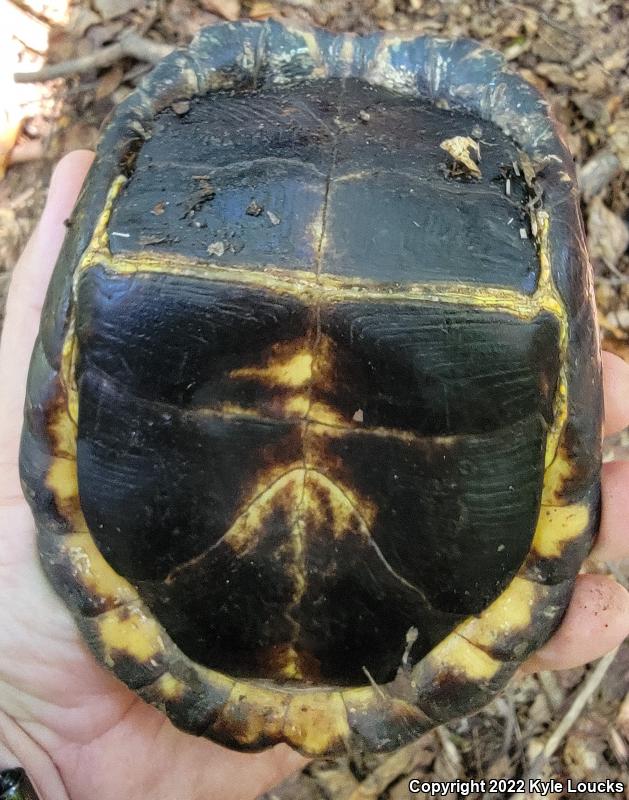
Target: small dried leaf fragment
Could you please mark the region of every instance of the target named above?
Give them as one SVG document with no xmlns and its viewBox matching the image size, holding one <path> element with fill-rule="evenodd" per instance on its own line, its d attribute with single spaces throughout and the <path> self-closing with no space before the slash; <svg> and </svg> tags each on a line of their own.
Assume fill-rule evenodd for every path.
<svg viewBox="0 0 629 800">
<path fill-rule="evenodd" d="M 93 6 L 102 19 L 106 21 L 117 18 L 137 8 L 141 5 L 140 0 L 94 0 Z"/>
<path fill-rule="evenodd" d="M 222 241 L 214 242 L 207 247 L 208 254 L 220 257 L 225 253 L 226 249 L 225 245 Z"/>
<path fill-rule="evenodd" d="M 191 106 L 190 101 L 186 100 L 180 100 L 172 103 L 171 107 L 174 113 L 178 116 L 183 116 L 189 112 Z"/>
<path fill-rule="evenodd" d="M 629 245 L 629 228 L 623 220 L 606 207 L 600 197 L 595 197 L 590 204 L 588 218 L 588 245 L 592 259 L 600 259 L 608 266 L 614 267 Z"/>
<path fill-rule="evenodd" d="M 266 214 L 269 219 L 269 220 L 273 226 L 279 225 L 281 221 L 279 217 L 273 212 L 267 210 Z"/>
<path fill-rule="evenodd" d="M 247 207 L 245 212 L 247 215 L 257 217 L 261 215 L 265 208 L 255 200 L 252 200 Z"/>
<path fill-rule="evenodd" d="M 279 13 L 278 10 L 273 4 L 267 0 L 255 0 L 251 6 L 248 14 L 249 18 L 256 20 L 265 19 Z"/>
<path fill-rule="evenodd" d="M 472 175 L 479 178 L 481 177 L 481 171 L 477 163 L 472 159 L 471 152 L 475 153 L 478 160 L 480 160 L 480 144 L 470 137 L 462 136 L 455 136 L 441 142 L 440 148 L 446 151 L 452 158 L 457 163 L 461 165 Z"/>
<path fill-rule="evenodd" d="M 95 92 L 95 99 L 100 100 L 104 99 L 112 95 L 115 90 L 120 86 L 124 78 L 124 71 L 121 64 L 116 64 L 102 75 L 98 81 Z"/>
<path fill-rule="evenodd" d="M 200 0 L 200 5 L 206 10 L 217 14 L 228 20 L 233 21 L 237 20 L 240 16 L 241 6 L 240 0 Z"/>
</svg>

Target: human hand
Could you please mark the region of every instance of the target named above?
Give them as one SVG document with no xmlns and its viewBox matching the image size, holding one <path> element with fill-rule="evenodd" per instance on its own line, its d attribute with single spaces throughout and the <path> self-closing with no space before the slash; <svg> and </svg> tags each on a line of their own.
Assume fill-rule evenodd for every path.
<svg viewBox="0 0 629 800">
<path fill-rule="evenodd" d="M 20 489 L 17 461 L 28 362 L 37 330 L 45 289 L 64 235 L 63 220 L 68 217 L 93 156 L 84 150 L 66 156 L 55 171 L 45 212 L 14 273 L 0 351 L 0 557 L 0 768 L 20 764 L 27 770 L 43 800 L 113 800 L 117 798 L 163 800 L 167 798 L 239 800 L 255 797 L 306 761 L 283 745 L 260 755 L 239 754 L 177 731 L 162 714 L 144 703 L 98 665 L 81 640 L 71 618 L 45 580 L 37 559 L 33 520 Z M 566 668 L 590 660 L 615 647 L 629 632 L 629 593 L 612 580 L 601 575 L 583 575 L 578 578 L 576 591 L 560 630 L 527 664 L 528 669 Z M 604 466 L 603 499 L 605 509 L 595 555 L 602 560 L 629 556 L 629 463 Z M 605 384 L 608 434 L 629 424 L 629 367 L 616 357 L 605 356 Z"/>
</svg>

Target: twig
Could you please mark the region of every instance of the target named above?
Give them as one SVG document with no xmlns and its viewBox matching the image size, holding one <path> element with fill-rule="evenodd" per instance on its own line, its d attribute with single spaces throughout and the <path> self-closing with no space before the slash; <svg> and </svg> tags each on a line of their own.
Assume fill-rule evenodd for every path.
<svg viewBox="0 0 629 800">
<path fill-rule="evenodd" d="M 561 706 L 564 698 L 554 673 L 549 671 L 542 671 L 538 673 L 538 679 L 545 696 L 548 701 L 554 715 Z"/>
<path fill-rule="evenodd" d="M 155 63 L 174 50 L 173 46 L 156 42 L 133 33 L 128 33 L 116 43 L 99 49 L 85 56 L 47 66 L 36 72 L 22 73 L 15 73 L 14 78 L 17 83 L 41 82 L 64 77 L 74 74 L 82 74 L 98 68 L 108 67 L 124 57 L 132 57 L 139 61 Z"/>
<path fill-rule="evenodd" d="M 54 21 L 49 18 L 38 10 L 31 7 L 25 2 L 22 0 L 10 0 L 11 4 L 17 8 L 20 11 L 48 27 L 54 26 Z"/>
<path fill-rule="evenodd" d="M 461 774 L 462 766 L 462 761 L 461 756 L 456 746 L 453 741 L 447 728 L 443 724 L 436 729 L 436 732 L 441 744 L 444 758 L 451 771 L 453 779 Z"/>
<path fill-rule="evenodd" d="M 595 667 L 583 683 L 569 709 L 547 741 L 542 751 L 536 758 L 527 777 L 527 783 L 541 775 L 544 768 L 561 744 L 566 735 L 582 713 L 587 703 L 598 688 L 611 664 L 618 653 L 619 646 L 598 661 Z M 520 800 L 526 796 L 521 793 L 511 795 L 510 800 Z"/>
<path fill-rule="evenodd" d="M 401 776 L 405 776 L 411 773 L 420 759 L 420 755 L 426 748 L 426 737 L 422 737 L 395 751 L 364 779 L 349 796 L 346 800 L 377 800 L 393 782 L 397 781 Z"/>
</svg>

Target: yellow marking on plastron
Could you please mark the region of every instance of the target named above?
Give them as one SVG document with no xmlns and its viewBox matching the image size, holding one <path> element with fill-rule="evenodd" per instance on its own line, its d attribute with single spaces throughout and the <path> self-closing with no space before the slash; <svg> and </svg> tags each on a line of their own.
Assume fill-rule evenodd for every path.
<svg viewBox="0 0 629 800">
<path fill-rule="evenodd" d="M 158 622 L 137 604 L 114 609 L 106 612 L 97 618 L 96 622 L 104 652 L 104 658 L 110 666 L 114 665 L 118 653 L 122 652 L 141 663 L 145 663 L 160 657 L 165 649 L 164 641 L 161 634 L 161 629 Z"/>
<path fill-rule="evenodd" d="M 347 741 L 350 733 L 345 704 L 339 691 L 324 692 L 300 692 L 291 696 L 282 731 L 285 737 L 308 753 L 316 754 L 332 750 Z"/>
<path fill-rule="evenodd" d="M 587 530 L 590 520 L 590 512 L 587 506 L 582 503 L 562 506 L 546 506 L 542 505 L 532 544 L 532 548 L 535 553 L 543 557 L 561 557 L 564 548 L 567 543 L 578 538 Z"/>
<path fill-rule="evenodd" d="M 176 701 L 181 699 L 184 695 L 187 689 L 187 685 L 179 679 L 174 677 L 171 673 L 167 672 L 161 676 L 154 684 L 156 690 L 163 699 L 169 701 Z"/>
<path fill-rule="evenodd" d="M 284 411 L 289 415 L 293 415 L 300 419 L 305 419 L 309 412 L 311 405 L 309 396 L 306 394 L 297 394 L 285 400 L 284 407 Z"/>
<path fill-rule="evenodd" d="M 315 423 L 330 426 L 341 426 L 346 424 L 345 418 L 331 406 L 325 403 L 317 401 L 314 401 L 309 404 L 307 415 L 308 419 Z"/>
<path fill-rule="evenodd" d="M 67 554 L 76 577 L 91 593 L 116 606 L 129 604 L 140 599 L 134 587 L 114 570 L 103 556 L 97 547 L 83 519 L 83 530 L 74 532 L 64 537 L 62 547 Z"/>
<path fill-rule="evenodd" d="M 568 411 L 567 367 L 566 362 L 569 335 L 567 313 L 562 300 L 554 284 L 552 276 L 550 247 L 549 243 L 550 217 L 546 211 L 537 211 L 534 216 L 536 221 L 538 253 L 540 269 L 537 288 L 534 296 L 540 296 L 543 300 L 546 308 L 552 312 L 559 322 L 560 328 L 559 340 L 560 368 L 553 404 L 553 422 L 547 436 L 545 459 L 545 468 L 549 468 L 559 452 L 559 443 L 566 423 Z M 545 476 L 545 484 L 550 483 L 551 475 Z"/>
<path fill-rule="evenodd" d="M 469 618 L 455 629 L 455 633 L 476 645 L 483 647 L 491 647 L 503 637 L 526 630 L 532 624 L 532 610 L 543 592 L 543 588 L 536 584 L 516 576 L 498 598 L 477 617 Z"/>
<path fill-rule="evenodd" d="M 438 673 L 451 672 L 475 682 L 492 679 L 500 669 L 501 663 L 484 652 L 465 639 L 453 632 L 432 649 L 427 656 L 413 668 L 413 678 L 419 677 L 419 671 L 424 665 Z"/>
<path fill-rule="evenodd" d="M 78 498 L 78 489 L 76 471 L 76 461 L 65 457 L 52 457 L 45 480 L 46 487 L 53 493 L 57 510 L 63 517 L 69 521 L 75 531 L 81 524 L 83 519 Z"/>
<path fill-rule="evenodd" d="M 283 357 L 271 359 L 267 365 L 259 366 L 238 368 L 231 371 L 228 376 L 233 379 L 253 379 L 270 386 L 291 388 L 305 386 L 311 381 L 313 357 L 311 352 L 305 350 L 300 352 Z"/>
<path fill-rule="evenodd" d="M 102 211 L 96 223 L 92 237 L 79 263 L 75 277 L 78 278 L 83 270 L 100 262 L 102 255 L 111 256 L 109 248 L 109 235 L 107 229 L 113 209 L 114 202 L 119 195 L 127 180 L 125 176 L 119 175 L 113 181 L 107 194 Z M 76 300 L 76 281 L 74 299 Z"/>
<path fill-rule="evenodd" d="M 299 467 L 290 470 L 280 478 L 270 482 L 266 489 L 245 504 L 245 508 L 239 512 L 233 524 L 220 540 L 225 543 L 238 555 L 242 555 L 256 548 L 266 531 L 263 522 L 276 510 L 278 498 L 285 507 L 288 514 L 292 505 L 296 504 L 301 496 L 304 470 Z M 181 567 L 177 567 L 173 572 L 177 573 Z"/>
<path fill-rule="evenodd" d="M 289 696 L 282 692 L 244 681 L 236 681 L 227 700 L 211 728 L 217 733 L 228 732 L 240 745 L 254 745 L 266 736 L 276 740 L 281 734 Z"/>
<path fill-rule="evenodd" d="M 557 451 L 555 457 L 545 471 L 544 482 L 541 501 L 542 505 L 557 506 L 567 505 L 568 501 L 564 495 L 563 490 L 565 486 L 572 478 L 574 474 L 574 466 L 571 462 L 563 447 L 560 446 Z"/>
</svg>

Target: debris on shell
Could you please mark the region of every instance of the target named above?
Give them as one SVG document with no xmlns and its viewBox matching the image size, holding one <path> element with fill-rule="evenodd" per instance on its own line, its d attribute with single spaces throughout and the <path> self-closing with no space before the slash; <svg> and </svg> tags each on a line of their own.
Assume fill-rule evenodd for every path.
<svg viewBox="0 0 629 800">
<path fill-rule="evenodd" d="M 523 151 L 519 151 L 519 164 L 523 174 L 526 183 L 529 188 L 532 188 L 536 175 L 536 171 L 528 154 Z"/>
<path fill-rule="evenodd" d="M 171 104 L 172 109 L 176 115 L 181 116 L 185 115 L 189 111 L 191 106 L 190 101 L 186 100 L 182 100 L 180 101 L 176 101 Z"/>
<path fill-rule="evenodd" d="M 478 160 L 480 160 L 480 147 L 479 143 L 470 137 L 462 136 L 457 136 L 443 140 L 440 145 L 440 148 L 446 151 L 452 158 L 457 163 L 464 167 L 473 177 L 481 178 L 481 171 L 478 165 L 471 156 L 471 152 L 475 153 Z"/>
<path fill-rule="evenodd" d="M 257 217 L 261 215 L 264 210 L 264 207 L 256 201 L 252 200 L 247 207 L 245 212 L 247 215 Z"/>
<path fill-rule="evenodd" d="M 208 253 L 215 256 L 220 257 L 225 254 L 226 248 L 225 243 L 221 241 L 217 241 L 210 244 L 207 248 Z"/>
<path fill-rule="evenodd" d="M 280 224 L 281 220 L 280 219 L 276 214 L 271 211 L 267 211 L 266 213 L 268 218 L 271 223 L 271 224 L 275 226 Z"/>
</svg>

